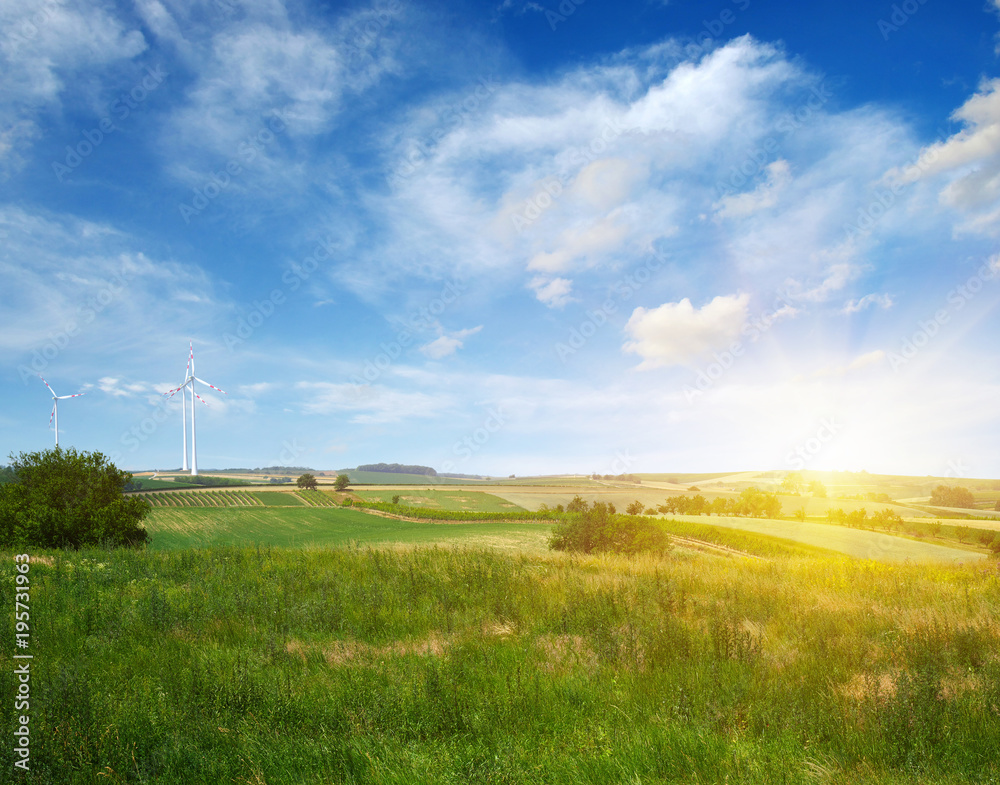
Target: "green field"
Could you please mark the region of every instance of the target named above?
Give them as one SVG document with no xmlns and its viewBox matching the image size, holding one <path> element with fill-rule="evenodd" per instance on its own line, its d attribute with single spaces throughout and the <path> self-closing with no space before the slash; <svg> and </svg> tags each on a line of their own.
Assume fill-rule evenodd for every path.
<svg viewBox="0 0 1000 785">
<path fill-rule="evenodd" d="M 522 549 L 533 552 L 546 551 L 546 540 L 550 527 L 546 524 L 494 522 L 454 524 L 402 521 L 376 516 L 349 508 L 259 507 L 214 509 L 208 508 L 154 509 L 148 518 L 146 526 L 153 550 L 172 550 L 193 547 L 211 547 L 223 545 L 294 547 L 341 547 L 351 545 L 441 545 L 458 544 Z"/>
<path fill-rule="evenodd" d="M 964 562 L 982 561 L 988 557 L 985 552 L 940 544 L 913 540 L 883 533 L 818 523 L 747 518 L 736 518 L 677 515 L 679 520 L 777 537 L 816 547 L 829 549 L 860 559 L 871 559 L 881 561 L 922 563 L 947 561 Z"/>
<path fill-rule="evenodd" d="M 760 560 L 677 554 L 663 558 L 574 557 L 462 548 L 260 548 L 37 552 L 32 555 L 31 774 L 16 777 L 22 783 L 156 783 L 171 785 L 346 783 L 710 783 L 878 785 L 984 783 L 1000 781 L 1000 625 L 1000 581 L 995 567 L 886 565 L 868 561 L 781 556 Z M 0 655 L 13 662 L 13 613 L 6 612 Z M 0 692 L 13 696 L 18 678 L 11 667 L 0 670 Z M 6 700 L 0 722 L 9 740 L 18 726 Z M 182 516 L 250 514 L 247 510 L 188 510 Z M 0 752 L 0 765 L 12 769 L 10 744 Z M 268 510 L 271 517 L 310 510 Z"/>
<path fill-rule="evenodd" d="M 417 489 L 413 490 L 397 491 L 389 490 L 381 491 L 359 490 L 355 494 L 365 500 L 390 502 L 395 496 L 399 496 L 399 504 L 413 507 L 449 510 L 463 510 L 481 512 L 510 512 L 525 511 L 522 507 L 492 494 L 479 491 L 448 491 L 436 489 Z"/>
<path fill-rule="evenodd" d="M 402 520 L 335 504 L 348 494 L 247 489 L 156 493 L 147 524 L 152 543 L 142 551 L 31 552 L 32 770 L 23 783 L 318 784 L 713 783 L 871 785 L 1000 783 L 1000 570 L 973 544 L 951 549 L 934 536 L 921 540 L 814 522 L 687 516 L 656 520 L 675 537 L 673 551 L 664 557 L 570 556 L 547 549 L 548 522 Z M 633 488 L 565 484 L 451 489 L 359 490 L 352 495 L 369 500 L 399 499 L 416 512 L 473 516 L 522 511 L 575 495 L 628 502 Z M 13 592 L 7 590 L 0 655 L 14 662 Z M 6 700 L 0 722 L 9 739 L 18 726 Z M 0 669 L 0 691 L 14 695 L 16 676 Z M 0 765 L 13 765 L 7 744 Z"/>
</svg>

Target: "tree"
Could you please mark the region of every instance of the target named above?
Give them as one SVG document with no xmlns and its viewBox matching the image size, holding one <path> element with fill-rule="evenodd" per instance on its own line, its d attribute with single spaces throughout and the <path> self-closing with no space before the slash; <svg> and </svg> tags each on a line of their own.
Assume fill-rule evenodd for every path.
<svg viewBox="0 0 1000 785">
<path fill-rule="evenodd" d="M 558 524 L 553 529 L 548 543 L 551 549 L 585 553 L 604 552 L 631 554 L 642 552 L 667 553 L 671 547 L 669 535 L 652 520 L 638 516 L 616 515 L 614 505 L 596 502 L 593 505 L 571 519 Z"/>
<path fill-rule="evenodd" d="M 100 452 L 89 453 L 57 447 L 43 452 L 21 453 L 16 459 L 11 455 L 14 481 L 0 486 L 0 547 L 28 546 L 57 548 L 91 546 L 134 546 L 144 544 L 149 538 L 141 523 L 151 509 L 147 500 L 137 496 L 125 496 L 124 491 L 133 475 L 116 467 Z"/>
<path fill-rule="evenodd" d="M 304 490 L 318 490 L 318 483 L 314 475 L 310 473 L 305 473 L 298 477 L 297 482 L 298 487 Z"/>
<path fill-rule="evenodd" d="M 641 501 L 637 500 L 629 504 L 626 508 L 626 513 L 629 515 L 641 515 L 644 510 L 644 505 Z"/>
<path fill-rule="evenodd" d="M 966 508 L 975 508 L 975 500 L 973 494 L 966 488 L 959 486 L 951 487 L 943 485 L 939 485 L 933 490 L 929 504 L 936 506 Z"/>
<path fill-rule="evenodd" d="M 350 481 L 349 476 L 345 473 L 341 473 L 336 478 L 334 486 L 335 490 L 339 491 L 343 491 L 347 489 L 349 485 Z"/>
<path fill-rule="evenodd" d="M 791 494 L 795 494 L 799 493 L 803 486 L 804 481 L 800 472 L 789 472 L 783 479 L 781 486 L 784 491 Z"/>
<path fill-rule="evenodd" d="M 824 484 L 818 480 L 812 480 L 809 485 L 809 492 L 816 498 L 827 498 L 827 490 Z"/>
<path fill-rule="evenodd" d="M 578 495 L 575 495 L 571 501 L 566 506 L 566 512 L 584 512 L 588 507 L 588 503 Z"/>
</svg>

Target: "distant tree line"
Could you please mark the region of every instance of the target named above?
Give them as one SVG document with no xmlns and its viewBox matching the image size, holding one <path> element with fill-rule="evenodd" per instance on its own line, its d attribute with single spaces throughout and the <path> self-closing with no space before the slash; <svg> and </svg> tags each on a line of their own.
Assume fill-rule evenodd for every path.
<svg viewBox="0 0 1000 785">
<path fill-rule="evenodd" d="M 16 476 L 12 467 L 8 466 L 0 466 L 0 484 L 3 484 L 16 481 Z"/>
<path fill-rule="evenodd" d="M 591 479 L 597 480 L 630 482 L 636 484 L 641 484 L 641 478 L 633 474 L 623 474 L 613 475 L 609 474 L 601 475 L 597 473 L 591 474 Z"/>
<path fill-rule="evenodd" d="M 931 494 L 930 505 L 937 506 L 959 508 L 975 508 L 975 500 L 973 494 L 967 488 L 958 486 L 952 487 L 942 485 L 938 485 Z"/>
<path fill-rule="evenodd" d="M 267 466 L 269 467 L 243 468 L 238 467 L 234 468 L 227 468 L 220 471 L 227 473 L 286 473 L 290 474 L 308 472 L 314 472 L 315 470 L 309 467 L 283 466 Z"/>
<path fill-rule="evenodd" d="M 780 500 L 775 493 L 763 491 L 755 487 L 750 487 L 742 491 L 739 497 L 718 497 L 710 502 L 700 494 L 693 496 L 678 496 L 668 497 L 663 504 L 658 506 L 657 511 L 664 514 L 701 515 L 712 515 L 738 517 L 759 517 L 776 518 L 780 516 L 782 508 Z"/>
<path fill-rule="evenodd" d="M 359 465 L 356 471 L 391 473 L 414 474 L 428 476 L 437 476 L 436 470 L 430 467 L 418 465 L 406 465 L 395 463 L 390 464 L 382 463 Z"/>
<path fill-rule="evenodd" d="M 827 518 L 829 522 L 856 528 L 861 528 L 881 526 L 887 529 L 901 526 L 903 522 L 901 516 L 893 510 L 886 508 L 877 511 L 869 518 L 867 510 L 863 508 L 847 512 L 840 508 L 827 510 Z"/>
</svg>

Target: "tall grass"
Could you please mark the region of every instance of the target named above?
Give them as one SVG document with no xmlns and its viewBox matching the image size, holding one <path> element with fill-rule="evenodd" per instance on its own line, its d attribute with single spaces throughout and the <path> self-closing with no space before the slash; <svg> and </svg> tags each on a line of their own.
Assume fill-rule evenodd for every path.
<svg viewBox="0 0 1000 785">
<path fill-rule="evenodd" d="M 703 558 L 531 557 L 462 549 L 302 550 L 217 548 L 208 550 L 39 553 L 32 565 L 32 772 L 24 782 L 292 783 L 409 782 L 473 783 L 748 782 L 988 782 L 1000 779 L 1000 584 L 995 567 L 912 567 L 842 559 L 782 558 L 764 562 Z M 13 655 L 12 556 L 4 553 L 2 655 Z M 9 740 L 15 728 L 11 702 L 4 698 L 0 724 Z M 16 677 L 0 669 L 0 695 L 12 696 Z M 0 763 L 12 772 L 10 745 L 4 745 Z"/>
</svg>

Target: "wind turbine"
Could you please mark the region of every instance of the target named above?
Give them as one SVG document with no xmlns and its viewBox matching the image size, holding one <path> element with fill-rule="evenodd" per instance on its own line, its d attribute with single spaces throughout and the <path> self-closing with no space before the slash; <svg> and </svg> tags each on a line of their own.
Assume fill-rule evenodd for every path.
<svg viewBox="0 0 1000 785">
<path fill-rule="evenodd" d="M 193 358 L 193 345 L 191 345 L 191 351 L 185 373 L 184 382 L 178 387 L 171 390 L 164 394 L 168 400 L 179 390 L 182 394 L 182 432 L 183 436 L 182 459 L 182 470 L 186 472 L 189 468 L 188 463 L 187 430 L 187 398 L 186 389 L 190 382 L 191 376 L 191 365 Z"/>
<path fill-rule="evenodd" d="M 182 412 L 185 412 L 183 420 L 184 435 L 183 454 L 183 469 L 187 471 L 187 451 L 186 396 L 185 388 L 190 387 L 191 399 L 191 434 L 192 438 L 191 459 L 191 475 L 197 475 L 196 420 L 196 411 L 195 402 L 196 398 L 207 406 L 207 402 L 197 394 L 194 388 L 194 383 L 197 382 L 207 386 L 221 393 L 226 394 L 223 390 L 195 376 L 194 369 L 193 343 L 189 343 L 189 359 L 184 382 L 179 387 L 165 393 L 169 400 L 177 391 L 182 392 Z"/>
<path fill-rule="evenodd" d="M 65 396 L 58 396 L 44 378 L 38 373 L 39 377 L 52 394 L 53 406 L 50 416 L 50 429 L 54 423 L 55 437 L 55 446 L 58 447 L 58 415 L 57 406 L 58 400 L 79 397 L 86 393 L 81 393 Z"/>
</svg>

